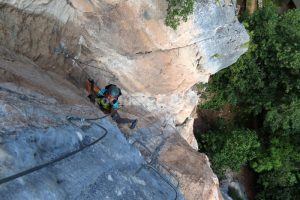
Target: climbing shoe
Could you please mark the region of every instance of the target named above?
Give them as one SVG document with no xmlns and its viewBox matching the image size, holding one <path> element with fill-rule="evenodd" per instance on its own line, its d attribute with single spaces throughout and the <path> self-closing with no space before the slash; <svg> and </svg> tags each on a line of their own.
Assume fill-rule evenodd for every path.
<svg viewBox="0 0 300 200">
<path fill-rule="evenodd" d="M 95 95 L 91 94 L 89 94 L 88 97 L 92 103 L 95 103 Z"/>
<path fill-rule="evenodd" d="M 138 120 L 136 119 L 134 120 L 133 121 L 130 126 L 130 129 L 134 129 L 136 127 Z"/>
<path fill-rule="evenodd" d="M 88 95 L 88 99 L 89 98 L 91 102 L 95 103 L 95 95 L 93 94 L 94 80 L 90 78 L 88 78 L 88 82 L 90 83 L 90 92 L 92 92 Z"/>
</svg>

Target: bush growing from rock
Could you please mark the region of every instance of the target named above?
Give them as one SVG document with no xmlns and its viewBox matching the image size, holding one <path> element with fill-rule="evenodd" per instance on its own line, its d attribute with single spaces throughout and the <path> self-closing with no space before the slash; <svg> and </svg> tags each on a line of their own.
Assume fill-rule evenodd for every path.
<svg viewBox="0 0 300 200">
<path fill-rule="evenodd" d="M 193 13 L 194 3 L 195 5 L 195 0 L 166 0 L 168 1 L 168 5 L 167 14 L 165 21 L 166 25 L 169 26 L 175 30 L 176 30 L 181 21 L 187 21 L 189 15 Z"/>
</svg>

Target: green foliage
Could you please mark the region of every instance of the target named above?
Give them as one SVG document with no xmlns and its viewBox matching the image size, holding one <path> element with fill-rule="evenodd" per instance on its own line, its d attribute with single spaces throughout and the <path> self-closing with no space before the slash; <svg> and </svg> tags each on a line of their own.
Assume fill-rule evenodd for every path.
<svg viewBox="0 0 300 200">
<path fill-rule="evenodd" d="M 289 46 L 291 45 L 294 47 L 299 48 L 300 32 L 300 25 L 299 27 L 300 21 L 300 14 L 299 9 L 294 9 L 296 10 L 292 10 L 287 13 L 280 19 L 279 24 L 279 32 L 282 33 L 282 39 L 284 39 L 284 41 L 288 42 Z"/>
<path fill-rule="evenodd" d="M 213 96 L 211 99 L 199 107 L 201 109 L 206 109 L 221 110 L 224 106 L 226 103 L 225 99 L 223 99 L 218 96 Z"/>
<path fill-rule="evenodd" d="M 176 30 L 181 21 L 187 21 L 189 15 L 193 13 L 194 6 L 195 2 L 195 0 L 166 0 L 168 1 L 168 5 L 167 14 L 165 21 L 166 25 L 169 26 L 175 30 Z"/>
<path fill-rule="evenodd" d="M 242 165 L 255 158 L 257 150 L 260 145 L 258 141 L 255 133 L 248 130 L 234 130 L 227 136 L 226 141 L 220 152 L 216 153 L 212 159 L 215 166 L 223 172 L 225 172 L 225 170 L 229 168 L 235 171 L 238 171 Z"/>
<path fill-rule="evenodd" d="M 223 58 L 224 56 L 224 55 L 216 53 L 216 54 L 213 55 L 212 58 L 219 59 Z"/>
<path fill-rule="evenodd" d="M 204 109 L 219 110 L 223 108 L 226 103 L 228 103 L 227 97 L 228 97 L 226 93 L 225 92 L 221 92 L 223 91 L 222 88 L 225 84 L 222 84 L 229 81 L 228 79 L 229 75 L 226 73 L 230 72 L 227 70 L 223 70 L 214 75 L 213 78 L 213 84 L 209 84 L 207 88 L 206 89 L 206 93 L 211 94 L 211 99 L 198 107 L 200 107 L 200 109 Z"/>
<path fill-rule="evenodd" d="M 242 48 L 244 48 L 248 49 L 249 47 L 249 42 L 247 42 L 239 46 Z"/>
<path fill-rule="evenodd" d="M 260 200 L 299 200 L 300 198 L 300 191 L 299 189 L 300 185 L 297 186 L 299 187 L 292 187 L 276 188 L 259 192 L 255 199 Z"/>
<path fill-rule="evenodd" d="M 285 193 L 280 193 L 276 195 L 271 193 L 274 191 L 282 190 L 282 192 L 287 192 L 286 187 L 293 191 L 293 188 L 299 188 L 299 182 L 300 174 L 299 170 L 300 156 L 300 152 L 299 141 L 297 141 L 297 137 L 283 137 L 279 139 L 272 139 L 268 148 L 259 155 L 257 157 L 251 164 L 254 170 L 260 173 L 259 174 L 258 184 L 262 187 L 259 196 L 264 196 L 257 199 L 292 199 L 296 196 Z M 265 193 L 271 192 L 269 195 Z M 299 191 L 298 196 L 299 198 Z"/>
<path fill-rule="evenodd" d="M 300 26 L 299 15 L 300 11 L 292 11 L 283 16 L 278 16 L 271 6 L 257 12 L 249 19 L 245 23 L 248 27 L 251 38 L 251 42 L 249 45 L 249 51 L 231 67 L 213 76 L 213 83 L 208 87 L 211 91 L 217 93 L 220 99 L 225 99 L 230 104 L 242 107 L 245 113 L 250 113 L 257 115 L 265 110 L 268 110 L 284 103 L 290 104 L 292 100 L 300 96 L 300 82 L 299 78 L 300 58 L 300 52 L 299 43 L 300 39 L 298 30 Z M 293 26 L 289 33 L 283 32 L 279 30 L 287 30 L 284 26 Z M 294 22 L 287 22 L 294 19 Z"/>
<path fill-rule="evenodd" d="M 272 132 L 273 133 L 277 133 L 281 135 L 294 135 L 298 133 L 300 133 L 300 100 L 295 100 L 297 101 L 292 101 L 291 104 L 287 105 L 283 104 L 277 107 L 270 110 L 266 115 L 265 126 L 270 128 Z"/>
<path fill-rule="evenodd" d="M 273 171 L 280 170 L 287 172 L 297 171 L 297 165 L 300 161 L 300 147 L 292 142 L 290 138 L 286 137 L 283 137 L 279 138 L 274 138 L 270 141 L 269 148 L 268 148 L 259 155 L 255 161 L 251 163 L 252 168 L 257 172 Z"/>
<path fill-rule="evenodd" d="M 212 131 L 202 136 L 202 146 L 200 146 L 201 149 L 205 149 L 209 154 L 212 160 L 213 166 L 217 173 L 221 175 L 227 170 L 225 169 L 231 169 L 235 171 L 239 170 L 241 166 L 254 159 L 258 151 L 260 144 L 258 141 L 257 135 L 253 131 L 241 129 L 237 129 L 233 130 L 228 130 L 228 133 L 226 130 Z"/>
<path fill-rule="evenodd" d="M 228 104 L 232 105 L 238 117 L 234 122 L 235 126 L 224 129 L 224 125 L 219 126 L 217 133 L 212 130 L 208 136 L 202 136 L 206 142 L 206 148 L 201 148 L 207 151 L 212 160 L 213 166 L 222 172 L 226 167 L 237 171 L 237 166 L 248 163 L 257 172 L 259 192 L 257 199 L 276 199 L 289 200 L 300 199 L 300 167 L 300 83 L 300 9 L 295 9 L 283 14 L 279 15 L 272 6 L 267 6 L 255 12 L 252 16 L 246 17 L 244 24 L 250 34 L 251 40 L 248 46 L 248 51 L 232 66 L 219 72 L 212 77 L 212 83 L 208 85 L 207 91 L 213 98 L 200 107 L 217 110 Z M 235 128 L 237 124 L 244 127 L 239 131 Z M 254 130 L 259 138 L 255 137 Z"/>
<path fill-rule="evenodd" d="M 297 183 L 297 179 L 296 174 L 293 173 L 289 171 L 285 171 L 281 170 L 280 171 L 276 171 L 268 172 L 260 174 L 258 182 L 261 185 L 266 189 L 272 189 L 280 187 L 293 186 Z"/>
</svg>

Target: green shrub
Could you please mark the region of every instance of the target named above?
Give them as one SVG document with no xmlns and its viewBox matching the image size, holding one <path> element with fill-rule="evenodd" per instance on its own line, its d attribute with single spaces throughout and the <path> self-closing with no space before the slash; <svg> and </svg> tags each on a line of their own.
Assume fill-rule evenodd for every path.
<svg viewBox="0 0 300 200">
<path fill-rule="evenodd" d="M 245 165 L 249 161 L 253 160 L 256 156 L 260 144 L 257 137 L 255 133 L 249 130 L 232 130 L 226 138 L 222 138 L 226 141 L 223 147 L 221 147 L 221 150 L 212 157 L 212 161 L 215 167 L 222 172 L 225 172 L 226 169 L 231 169 L 234 171 L 238 171 L 242 165 Z"/>
<path fill-rule="evenodd" d="M 259 192 L 256 196 L 255 199 L 258 200 L 299 200 L 300 198 L 300 189 L 299 191 L 300 185 L 299 185 L 295 187 L 291 187 L 277 188 L 260 191 Z"/>
<path fill-rule="evenodd" d="M 165 21 L 166 25 L 169 26 L 175 30 L 176 30 L 181 21 L 187 21 L 189 15 L 193 13 L 194 6 L 195 2 L 195 0 L 166 0 L 168 1 L 168 5 L 167 14 Z"/>
<path fill-rule="evenodd" d="M 299 170 L 297 166 L 300 161 L 300 148 L 297 143 L 298 139 L 296 136 L 292 138 L 288 137 L 280 137 L 272 138 L 268 146 L 261 154 L 257 156 L 256 160 L 251 163 L 252 168 L 257 172 L 260 173 L 271 171 L 281 171 L 286 173 L 281 174 L 289 174 L 285 172 L 292 172 L 299 173 Z"/>
<path fill-rule="evenodd" d="M 222 173 L 227 167 L 235 170 L 243 163 L 249 163 L 252 168 L 258 175 L 258 195 L 256 199 L 277 200 L 293 200 L 300 199 L 300 170 L 299 166 L 300 160 L 300 47 L 300 9 L 295 9 L 279 15 L 273 6 L 267 6 L 251 15 L 243 22 L 249 33 L 251 38 L 248 51 L 232 66 L 219 72 L 212 77 L 212 83 L 208 85 L 207 90 L 213 98 L 202 106 L 211 109 L 219 108 L 226 104 L 230 104 L 236 117 L 232 123 L 239 127 L 245 127 L 236 132 L 236 127 L 226 128 L 221 124 L 217 130 L 211 130 L 209 135 L 204 133 L 206 145 L 200 144 L 200 147 L 206 151 L 210 157 L 215 168 Z M 256 132 L 259 138 L 255 138 L 252 134 L 246 134 L 242 132 Z M 258 141 L 262 144 L 258 148 Z"/>
<path fill-rule="evenodd" d="M 215 131 L 211 131 L 206 134 L 203 134 L 201 139 L 202 145 L 200 146 L 200 150 L 205 150 L 209 155 L 212 161 L 212 165 L 215 170 L 219 175 L 223 175 L 226 170 L 230 169 L 234 171 L 238 171 L 242 165 L 244 165 L 255 158 L 259 149 L 260 145 L 258 138 L 255 132 L 245 129 L 236 129 L 232 130 L 222 129 Z"/>
<path fill-rule="evenodd" d="M 248 19 L 244 23 L 249 31 L 251 38 L 248 52 L 241 57 L 237 62 L 228 69 L 225 69 L 213 76 L 212 84 L 208 86 L 209 90 L 221 99 L 226 101 L 230 104 L 235 106 L 242 107 L 243 112 L 250 114 L 257 115 L 265 111 L 284 104 L 290 105 L 292 101 L 297 100 L 300 95 L 300 82 L 299 78 L 300 66 L 300 49 L 299 45 L 300 37 L 300 9 L 292 11 L 280 16 L 276 13 L 273 7 L 267 7 L 258 11 Z M 218 102 L 215 98 L 213 101 Z"/>
<path fill-rule="evenodd" d="M 275 108 L 273 108 L 266 114 L 265 127 L 266 127 L 270 128 L 272 133 L 275 134 L 275 133 L 281 135 L 295 135 L 300 132 L 300 100 L 296 100 L 294 101 L 293 101 L 288 105 L 283 104 Z"/>
<path fill-rule="evenodd" d="M 217 95 L 214 95 L 216 96 L 213 96 L 210 100 L 199 106 L 199 109 L 206 109 L 217 110 L 221 110 L 224 106 L 226 103 L 227 102 L 223 99 L 219 97 L 221 96 Z"/>
</svg>

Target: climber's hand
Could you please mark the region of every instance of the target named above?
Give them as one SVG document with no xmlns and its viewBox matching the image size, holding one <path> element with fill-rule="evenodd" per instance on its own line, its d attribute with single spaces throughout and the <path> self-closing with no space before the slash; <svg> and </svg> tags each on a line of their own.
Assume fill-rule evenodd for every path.
<svg viewBox="0 0 300 200">
<path fill-rule="evenodd" d="M 88 81 L 92 84 L 94 84 L 94 80 L 92 78 L 88 78 Z"/>
</svg>

